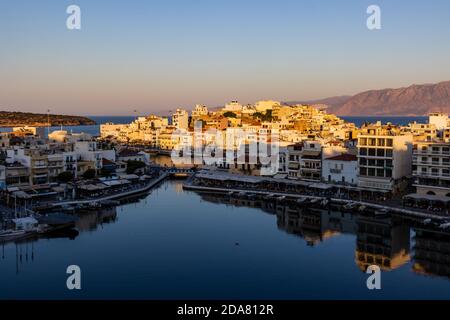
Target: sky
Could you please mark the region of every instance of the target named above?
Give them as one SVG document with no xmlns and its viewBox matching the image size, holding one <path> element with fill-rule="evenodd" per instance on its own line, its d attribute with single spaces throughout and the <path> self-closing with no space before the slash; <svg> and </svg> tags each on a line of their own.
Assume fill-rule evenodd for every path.
<svg viewBox="0 0 450 320">
<path fill-rule="evenodd" d="M 131 115 L 135 109 L 142 115 L 184 108 L 191 109 L 197 102 L 214 108 L 232 100 L 248 103 L 268 99 L 283 101 L 306 100 L 353 94 L 370 89 L 392 88 L 450 80 L 450 0 L 398 0 L 392 1 L 370 0 L 130 0 L 0 0 L 0 110 L 36 112 L 85 115 Z M 67 7 L 73 3 L 81 8 L 81 30 L 67 30 Z M 381 30 L 369 30 L 366 25 L 368 6 L 373 4 L 381 8 Z"/>
</svg>

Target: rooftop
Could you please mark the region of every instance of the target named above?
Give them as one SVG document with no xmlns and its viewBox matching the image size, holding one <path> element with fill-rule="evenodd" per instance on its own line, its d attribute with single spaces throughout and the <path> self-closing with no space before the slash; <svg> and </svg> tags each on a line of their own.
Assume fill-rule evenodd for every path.
<svg viewBox="0 0 450 320">
<path fill-rule="evenodd" d="M 342 154 L 340 155 L 328 158 L 325 160 L 342 161 L 357 161 L 357 157 L 355 155 L 349 154 Z"/>
</svg>

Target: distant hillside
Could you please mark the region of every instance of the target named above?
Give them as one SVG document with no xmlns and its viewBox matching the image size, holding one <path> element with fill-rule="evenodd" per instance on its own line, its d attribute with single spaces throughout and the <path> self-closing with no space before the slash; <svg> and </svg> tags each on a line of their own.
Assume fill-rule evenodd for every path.
<svg viewBox="0 0 450 320">
<path fill-rule="evenodd" d="M 31 126 L 48 126 L 48 114 L 41 114 L 18 112 L 0 111 L 0 127 L 8 127 Z M 49 117 L 51 127 L 52 126 L 61 126 L 59 125 L 67 126 L 90 125 L 95 125 L 96 122 L 88 118 L 79 116 L 61 115 L 53 115 L 52 113 Z"/>
<path fill-rule="evenodd" d="M 350 97 L 336 97 L 309 102 L 310 103 L 324 103 L 329 105 L 328 112 L 339 115 L 356 116 L 373 115 L 386 116 L 390 115 L 409 116 L 422 116 L 434 111 L 442 111 L 450 113 L 450 81 L 434 84 L 414 85 L 404 88 L 394 89 L 372 90 L 360 93 Z"/>
<path fill-rule="evenodd" d="M 342 105 L 343 104 L 349 100 L 352 96 L 337 96 L 333 97 L 317 100 L 301 101 L 288 101 L 284 102 L 284 104 L 291 105 L 302 104 L 306 105 L 313 104 L 324 104 L 330 106 Z"/>
</svg>

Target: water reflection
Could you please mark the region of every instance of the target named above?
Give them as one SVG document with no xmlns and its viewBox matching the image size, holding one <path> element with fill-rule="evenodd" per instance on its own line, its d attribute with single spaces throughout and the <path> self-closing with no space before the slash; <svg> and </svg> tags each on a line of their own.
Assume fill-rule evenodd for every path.
<svg viewBox="0 0 450 320">
<path fill-rule="evenodd" d="M 415 253 L 414 258 L 413 270 L 419 274 L 445 277 L 450 278 L 450 234 L 441 231 L 422 228 L 415 228 L 415 235 L 414 239 L 415 243 L 414 248 Z"/>
<path fill-rule="evenodd" d="M 417 226 L 417 222 L 405 220 L 398 216 L 378 217 L 367 215 L 304 207 L 293 202 L 286 202 L 280 203 L 258 199 L 245 199 L 229 196 L 202 194 L 202 199 L 206 201 L 228 205 L 258 208 L 277 217 L 277 225 L 280 230 L 304 239 L 307 245 L 314 247 L 330 238 L 345 234 L 351 234 L 356 236 L 355 251 L 355 264 L 364 273 L 369 265 L 378 265 L 382 271 L 391 271 L 399 268 L 411 262 L 413 271 L 420 274 L 432 276 L 441 276 L 450 278 L 450 233 L 442 231 L 432 226 Z M 412 257 L 411 246 L 415 249 Z"/>
</svg>

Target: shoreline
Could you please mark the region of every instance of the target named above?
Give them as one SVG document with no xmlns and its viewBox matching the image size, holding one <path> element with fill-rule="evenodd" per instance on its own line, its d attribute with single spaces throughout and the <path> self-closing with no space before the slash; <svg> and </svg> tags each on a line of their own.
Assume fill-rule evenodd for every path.
<svg viewBox="0 0 450 320">
<path fill-rule="evenodd" d="M 335 198 L 331 198 L 316 196 L 311 196 L 299 194 L 254 190 L 231 188 L 195 186 L 187 182 L 183 184 L 183 189 L 200 192 L 220 193 L 221 194 L 232 192 L 239 192 L 264 195 L 268 195 L 283 196 L 287 198 L 302 199 L 310 199 L 329 200 L 333 204 L 343 205 L 352 203 L 377 210 L 386 210 L 400 214 L 406 217 L 421 218 L 425 219 L 429 218 L 444 221 L 448 219 L 442 216 L 411 210 L 389 206 L 375 204 L 375 203 L 354 200 L 350 200 Z"/>
</svg>

